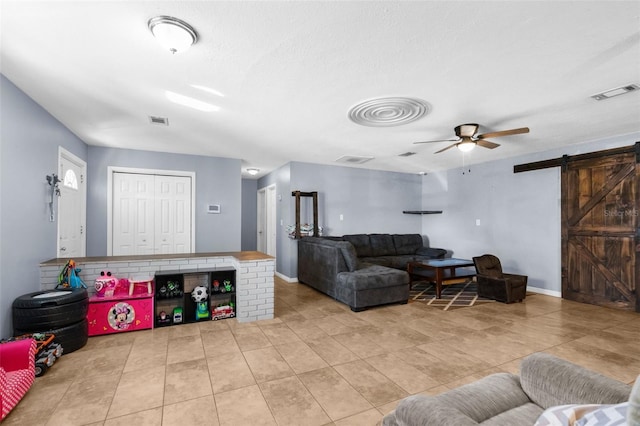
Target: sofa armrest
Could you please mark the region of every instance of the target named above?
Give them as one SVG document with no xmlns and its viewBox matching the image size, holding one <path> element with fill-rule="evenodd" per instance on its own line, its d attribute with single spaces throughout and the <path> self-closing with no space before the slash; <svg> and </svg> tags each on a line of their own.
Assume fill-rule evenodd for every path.
<svg viewBox="0 0 640 426">
<path fill-rule="evenodd" d="M 570 362 L 545 353 L 536 353 L 527 357 L 522 361 L 520 378 L 523 390 L 533 402 L 545 409 L 553 406 L 569 404 L 616 404 L 626 402 L 629 398 L 631 386 L 602 375 Z"/>
<path fill-rule="evenodd" d="M 417 250 L 415 254 L 417 255 L 429 257 L 433 259 L 444 259 L 445 256 L 447 252 L 445 249 L 428 247 L 422 247 Z"/>
<path fill-rule="evenodd" d="M 520 386 L 519 378 L 515 375 L 508 373 L 495 373 L 479 380 L 448 391 L 433 397 L 422 395 L 416 395 L 403 399 L 398 405 L 395 411 L 387 415 L 385 426 L 405 425 L 451 425 L 462 426 L 475 425 L 506 412 L 529 403 L 529 399 Z"/>
<path fill-rule="evenodd" d="M 382 421 L 382 426 L 406 426 L 410 425 L 433 426 L 449 425 L 464 426 L 473 426 L 479 424 L 456 408 L 447 406 L 440 402 L 437 398 L 419 394 L 407 397 L 401 401 L 395 410 L 385 416 Z"/>
<path fill-rule="evenodd" d="M 30 365 L 34 363 L 34 358 L 36 346 L 35 340 L 31 339 L 24 339 L 0 344 L 0 366 L 7 372 L 31 368 Z"/>
</svg>

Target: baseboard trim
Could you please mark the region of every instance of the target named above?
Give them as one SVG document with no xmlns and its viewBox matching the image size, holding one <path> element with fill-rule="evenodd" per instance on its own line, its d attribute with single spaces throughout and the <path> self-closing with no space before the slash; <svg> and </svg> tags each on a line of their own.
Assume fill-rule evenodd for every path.
<svg viewBox="0 0 640 426">
<path fill-rule="evenodd" d="M 561 292 L 559 291 L 551 290 L 540 288 L 528 286 L 526 290 L 535 293 L 542 294 L 555 297 L 561 298 L 562 296 Z"/>
<path fill-rule="evenodd" d="M 298 282 L 298 281 L 297 277 L 295 277 L 291 278 L 280 273 L 276 271 L 275 274 L 277 277 L 289 283 L 293 283 Z"/>
</svg>

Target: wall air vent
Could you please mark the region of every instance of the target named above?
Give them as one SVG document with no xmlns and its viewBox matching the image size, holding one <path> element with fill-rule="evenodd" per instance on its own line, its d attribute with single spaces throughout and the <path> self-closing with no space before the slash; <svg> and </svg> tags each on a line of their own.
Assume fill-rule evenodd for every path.
<svg viewBox="0 0 640 426">
<path fill-rule="evenodd" d="M 153 124 L 164 125 L 168 126 L 169 125 L 168 118 L 164 117 L 153 116 L 149 116 L 150 122 Z"/>
<path fill-rule="evenodd" d="M 397 155 L 400 157 L 407 157 L 412 156 L 416 154 L 416 152 L 409 152 L 411 151 L 407 152 Z"/>
<path fill-rule="evenodd" d="M 640 89 L 640 86 L 633 84 L 628 85 L 612 89 L 590 96 L 598 101 L 607 99 L 634 91 Z"/>
<path fill-rule="evenodd" d="M 354 164 L 360 164 L 364 163 L 373 159 L 374 157 L 351 156 L 350 156 L 343 156 L 339 158 L 335 160 L 335 161 L 339 163 Z"/>
</svg>

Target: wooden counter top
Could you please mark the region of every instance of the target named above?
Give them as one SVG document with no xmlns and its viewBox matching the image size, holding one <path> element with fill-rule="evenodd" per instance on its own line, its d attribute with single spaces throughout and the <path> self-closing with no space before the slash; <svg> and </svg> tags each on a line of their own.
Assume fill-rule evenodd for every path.
<svg viewBox="0 0 640 426">
<path fill-rule="evenodd" d="M 113 256 L 83 257 L 73 259 L 76 263 L 81 264 L 89 262 L 145 261 L 146 260 L 169 259 L 185 259 L 207 257 L 223 257 L 228 256 L 233 257 L 241 261 L 256 261 L 260 260 L 273 259 L 273 257 L 261 252 L 255 251 L 241 251 L 239 252 L 223 252 L 201 253 L 187 253 L 171 254 L 145 255 Z M 70 258 L 54 258 L 41 263 L 40 266 L 64 265 Z"/>
</svg>

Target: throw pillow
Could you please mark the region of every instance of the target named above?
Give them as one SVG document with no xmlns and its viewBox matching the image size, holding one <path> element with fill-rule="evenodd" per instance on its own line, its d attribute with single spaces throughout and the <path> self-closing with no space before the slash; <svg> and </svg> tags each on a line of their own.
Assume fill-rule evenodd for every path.
<svg viewBox="0 0 640 426">
<path fill-rule="evenodd" d="M 340 249 L 344 259 L 349 272 L 357 271 L 358 267 L 358 259 L 355 247 L 349 242 L 340 243 Z"/>
<path fill-rule="evenodd" d="M 534 426 L 618 426 L 637 425 L 633 423 L 627 423 L 625 420 L 629 403 L 625 403 L 612 405 L 604 405 L 592 404 L 580 405 L 574 404 L 551 407 L 543 412 L 536 422 Z"/>
</svg>

